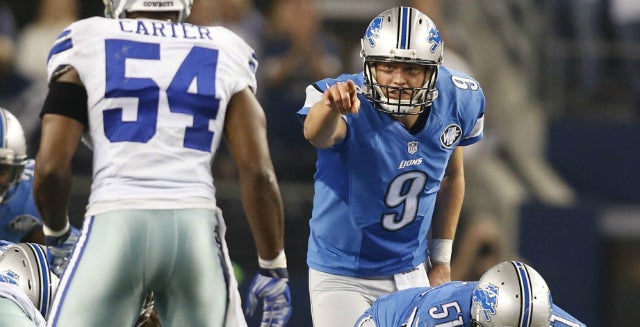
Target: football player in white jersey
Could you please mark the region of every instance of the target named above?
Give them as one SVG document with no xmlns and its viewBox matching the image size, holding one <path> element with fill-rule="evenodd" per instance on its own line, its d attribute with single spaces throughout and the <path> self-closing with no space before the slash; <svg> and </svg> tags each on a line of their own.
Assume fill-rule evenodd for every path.
<svg viewBox="0 0 640 327">
<path fill-rule="evenodd" d="M 304 121 L 304 137 L 318 149 L 318 157 L 307 260 L 309 267 L 309 287 L 314 327 L 351 326 L 377 297 L 403 288 L 443 284 L 450 281 L 450 262 L 453 242 L 464 194 L 463 147 L 477 142 L 482 138 L 485 101 L 480 84 L 465 73 L 452 70 L 443 65 L 443 43 L 436 27 L 429 17 L 414 8 L 395 7 L 380 14 L 371 21 L 361 40 L 364 71 L 358 74 L 347 74 L 318 81 L 308 87 L 305 105 L 298 113 Z M 433 242 L 427 240 L 429 231 L 432 235 Z"/>
<path fill-rule="evenodd" d="M 63 273 L 48 321 L 51 326 L 132 326 L 147 293 L 152 292 L 161 323 L 166 326 L 246 326 L 225 241 L 225 224 L 216 202 L 211 163 L 224 136 L 238 166 L 244 208 L 253 232 L 261 270 L 253 282 L 249 309 L 253 309 L 260 299 L 264 300 L 263 326 L 284 326 L 291 314 L 290 297 L 284 250 L 283 206 L 267 143 L 265 114 L 255 97 L 257 61 L 253 50 L 240 38 L 224 27 L 198 26 L 182 22 L 191 9 L 192 0 L 105 0 L 105 18 L 93 17 L 73 23 L 62 32 L 50 51 L 48 69 L 50 90 L 42 110 L 42 139 L 36 162 L 34 190 L 37 205 L 45 223 L 45 241 L 51 248 L 54 271 Z M 81 139 L 93 149 L 93 183 L 81 234 L 71 232 L 67 216 L 71 175 L 70 162 Z"/>
</svg>

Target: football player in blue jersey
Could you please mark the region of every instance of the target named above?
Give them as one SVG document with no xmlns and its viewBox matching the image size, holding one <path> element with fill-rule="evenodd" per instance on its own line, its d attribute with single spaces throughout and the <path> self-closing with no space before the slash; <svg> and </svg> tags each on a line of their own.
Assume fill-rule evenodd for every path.
<svg viewBox="0 0 640 327">
<path fill-rule="evenodd" d="M 436 27 L 428 16 L 412 7 L 395 7 L 380 14 L 371 21 L 361 41 L 364 72 L 319 80 L 307 87 L 307 99 L 298 113 L 304 121 L 304 137 L 318 149 L 315 179 L 315 191 L 308 246 L 309 286 L 313 319 L 315 327 L 350 326 L 380 296 L 403 288 L 443 284 L 450 281 L 450 260 L 453 241 L 464 194 L 463 147 L 477 142 L 482 138 L 485 100 L 479 83 L 466 74 L 443 66 L 443 43 Z M 433 240 L 427 241 L 430 230 Z"/>
<path fill-rule="evenodd" d="M 550 291 L 543 277 L 529 265 L 516 261 L 505 261 L 488 269 L 477 282 L 452 282 L 434 287 L 420 287 L 403 290 L 381 297 L 359 318 L 354 327 L 380 327 L 449 326 L 488 327 L 518 326 L 523 327 L 587 327 L 583 323 L 553 303 Z"/>
<path fill-rule="evenodd" d="M 35 205 L 32 190 L 34 159 L 28 159 L 26 154 L 27 148 L 24 134 L 21 124 L 9 110 L 0 107 L 0 239 L 12 242 L 31 242 L 44 244 L 44 236 L 42 230 L 42 219 Z"/>
<path fill-rule="evenodd" d="M 265 114 L 255 97 L 257 61 L 252 48 L 236 34 L 221 26 L 199 26 L 182 22 L 190 13 L 193 0 L 104 0 L 106 17 L 92 17 L 75 22 L 64 30 L 52 46 L 48 60 L 49 91 L 42 112 L 42 137 L 36 161 L 34 192 L 37 206 L 44 220 L 45 243 L 50 246 L 54 272 L 63 272 L 48 320 L 49 326 L 133 326 L 147 294 L 152 291 L 161 323 L 167 326 L 247 326 L 225 240 L 226 228 L 221 209 L 217 208 L 212 169 L 212 162 L 222 140 L 226 141 L 239 169 L 242 201 L 254 237 L 260 269 L 252 284 L 247 310 L 251 314 L 261 300 L 263 305 L 262 326 L 284 327 L 290 317 L 291 309 L 284 241 L 283 205 L 267 142 Z M 91 192 L 81 234 L 73 233 L 69 226 L 67 207 L 72 176 L 70 162 L 81 140 L 93 148 L 93 173 Z"/>
</svg>

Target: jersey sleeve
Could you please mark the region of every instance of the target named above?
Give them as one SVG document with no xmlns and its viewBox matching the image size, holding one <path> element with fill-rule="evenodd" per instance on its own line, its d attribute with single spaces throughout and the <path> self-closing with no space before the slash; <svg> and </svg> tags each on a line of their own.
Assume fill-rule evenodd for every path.
<svg viewBox="0 0 640 327">
<path fill-rule="evenodd" d="M 451 70 L 443 66 L 440 68 L 437 86 L 442 98 L 446 100 L 445 107 L 455 107 L 463 132 L 459 145 L 464 146 L 473 144 L 481 140 L 483 136 L 485 105 L 485 97 L 483 91 L 479 82 L 470 76 L 463 72 Z"/>
<path fill-rule="evenodd" d="M 78 40 L 86 35 L 91 33 L 91 23 L 94 19 L 91 18 L 73 23 L 65 28 L 57 37 L 52 46 L 49 52 L 47 60 L 47 77 L 49 82 L 51 82 L 65 70 L 69 66 L 74 67 L 77 60 L 83 56 L 81 47 L 77 47 Z"/>
<path fill-rule="evenodd" d="M 470 91 L 465 93 L 467 97 L 461 97 L 461 122 L 464 124 L 463 129 L 464 133 L 460 141 L 460 145 L 463 146 L 470 145 L 478 142 L 483 138 L 485 105 L 486 103 L 484 94 L 479 83 L 470 77 L 466 76 L 467 79 L 462 81 L 462 85 L 466 85 Z"/>
<path fill-rule="evenodd" d="M 231 31 L 223 28 L 221 33 L 227 41 L 226 44 L 229 55 L 228 58 L 231 62 L 231 68 L 227 71 L 220 71 L 231 79 L 231 78 L 236 81 L 232 85 L 231 95 L 249 87 L 255 95 L 257 88 L 256 74 L 258 67 L 258 60 L 254 50 L 241 38 L 236 34 Z"/>
</svg>

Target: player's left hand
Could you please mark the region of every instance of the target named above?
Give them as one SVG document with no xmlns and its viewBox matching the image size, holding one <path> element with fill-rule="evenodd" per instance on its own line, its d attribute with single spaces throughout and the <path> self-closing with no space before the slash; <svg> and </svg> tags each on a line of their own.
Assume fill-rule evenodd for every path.
<svg viewBox="0 0 640 327">
<path fill-rule="evenodd" d="M 431 267 L 427 273 L 430 285 L 431 286 L 437 286 L 451 281 L 451 268 L 449 263 L 443 263 L 433 262 Z"/>
<path fill-rule="evenodd" d="M 245 315 L 252 316 L 256 309 L 260 299 L 264 300 L 263 307 L 263 313 L 261 327 L 282 327 L 286 325 L 292 313 L 291 298 L 288 282 L 288 273 L 286 268 L 270 269 L 261 268 L 252 281 L 247 298 L 247 303 L 245 309 Z"/>
</svg>

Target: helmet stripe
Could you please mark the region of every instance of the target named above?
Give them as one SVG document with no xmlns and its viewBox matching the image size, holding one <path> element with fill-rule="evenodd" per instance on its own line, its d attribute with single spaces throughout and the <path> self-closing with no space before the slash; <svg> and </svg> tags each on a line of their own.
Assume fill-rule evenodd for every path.
<svg viewBox="0 0 640 327">
<path fill-rule="evenodd" d="M 531 280 L 528 271 L 523 263 L 515 261 L 512 261 L 517 273 L 519 281 L 521 293 L 521 303 L 520 318 L 519 327 L 529 327 L 531 323 L 532 317 L 532 297 Z"/>
<path fill-rule="evenodd" d="M 408 49 L 409 37 L 409 26 L 410 8 L 406 7 L 400 7 L 400 29 L 399 48 L 404 49 Z"/>
<path fill-rule="evenodd" d="M 43 250 L 40 246 L 36 244 L 26 243 L 32 251 L 37 262 L 31 264 L 36 265 L 37 269 L 39 282 L 39 302 L 37 307 L 43 316 L 46 316 L 47 310 L 49 306 L 50 297 L 49 286 L 50 288 L 49 271 L 46 256 Z"/>
<path fill-rule="evenodd" d="M 6 134 L 7 126 L 7 117 L 4 111 L 0 109 L 0 121 L 1 119 L 0 128 L 0 143 L 1 141 L 0 147 L 2 148 L 6 148 L 7 146 Z"/>
<path fill-rule="evenodd" d="M 51 288 L 50 271 L 49 271 L 47 259 L 43 249 L 39 246 L 36 246 L 36 253 L 38 257 L 38 262 L 40 271 L 42 271 L 42 281 L 41 285 L 42 303 L 40 310 L 44 317 L 46 316 L 49 306 L 51 298 L 50 292 Z"/>
</svg>

